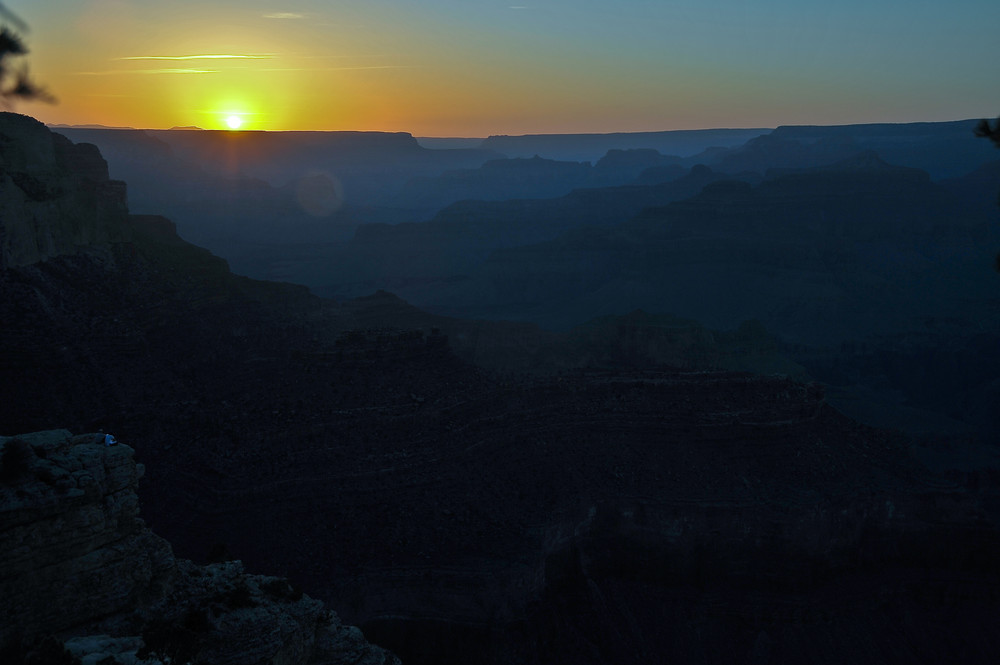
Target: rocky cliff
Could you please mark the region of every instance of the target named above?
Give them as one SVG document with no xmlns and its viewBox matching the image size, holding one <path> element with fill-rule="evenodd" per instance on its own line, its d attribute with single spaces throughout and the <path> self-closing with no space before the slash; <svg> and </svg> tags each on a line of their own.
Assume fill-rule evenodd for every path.
<svg viewBox="0 0 1000 665">
<path fill-rule="evenodd" d="M 358 629 L 342 625 L 335 614 L 282 579 L 245 573 L 239 560 L 201 567 L 173 557 L 170 545 L 147 528 L 139 516 L 137 485 L 143 471 L 128 445 L 105 446 L 105 434 L 72 435 L 64 429 L 0 438 L 0 644 L 0 659 L 9 664 L 52 648 L 52 635 L 82 662 L 134 663 L 137 656 L 151 664 L 164 662 L 380 665 L 399 662 L 390 654 L 367 643 Z"/>
<path fill-rule="evenodd" d="M 95 146 L 88 144 L 74 144 L 61 135 L 50 132 L 43 124 L 29 117 L 8 113 L 0 113 L 0 269 L 31 264 L 52 257 L 75 253 L 84 247 L 92 250 L 126 238 L 127 231 L 124 224 L 127 214 L 125 183 L 108 179 L 108 166 Z"/>
</svg>

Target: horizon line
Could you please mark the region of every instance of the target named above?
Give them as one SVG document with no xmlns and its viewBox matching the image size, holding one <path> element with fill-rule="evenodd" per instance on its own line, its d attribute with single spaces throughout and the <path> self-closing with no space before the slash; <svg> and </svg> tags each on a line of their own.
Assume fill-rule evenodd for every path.
<svg viewBox="0 0 1000 665">
<path fill-rule="evenodd" d="M 919 120 L 831 123 L 832 124 L 806 123 L 780 124 L 761 127 L 710 126 L 693 129 L 656 129 L 588 131 L 505 133 L 493 133 L 482 135 L 432 134 L 416 134 L 412 131 L 385 129 L 247 129 L 235 130 L 220 128 L 206 128 L 195 125 L 176 125 L 169 127 L 108 126 L 97 123 L 70 124 L 66 123 L 42 123 L 49 127 L 77 129 L 98 129 L 148 131 L 164 131 L 179 130 L 236 133 L 263 133 L 267 132 L 282 133 L 336 133 L 341 132 L 407 134 L 415 138 L 463 140 L 514 137 L 575 136 L 604 136 L 714 131 L 772 131 L 781 127 L 841 127 L 875 125 L 940 124 L 959 122 L 977 122 L 982 118 L 976 117 L 945 120 Z"/>
</svg>

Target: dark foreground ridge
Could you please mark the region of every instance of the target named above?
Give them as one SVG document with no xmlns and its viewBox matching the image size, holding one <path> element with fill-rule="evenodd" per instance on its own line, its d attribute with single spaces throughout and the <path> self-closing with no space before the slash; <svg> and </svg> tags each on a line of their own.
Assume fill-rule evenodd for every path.
<svg viewBox="0 0 1000 665">
<path fill-rule="evenodd" d="M 399 662 L 393 655 L 367 643 L 358 629 L 342 624 L 336 614 L 282 578 L 247 574 L 238 560 L 203 566 L 175 558 L 168 543 L 153 533 L 140 518 L 136 488 L 144 468 L 133 461 L 133 449 L 126 445 L 105 446 L 105 434 L 73 435 L 64 429 L 0 438 L 0 657 L 1 662 L 84 662 L 114 665 L 139 662 L 149 665 L 196 662 L 203 665 L 230 663 L 285 663 L 289 665 L 388 665 Z"/>
</svg>

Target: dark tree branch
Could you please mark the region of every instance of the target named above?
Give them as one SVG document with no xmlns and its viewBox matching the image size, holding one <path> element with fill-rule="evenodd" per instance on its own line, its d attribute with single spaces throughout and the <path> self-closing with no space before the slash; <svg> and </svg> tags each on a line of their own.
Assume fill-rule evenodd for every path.
<svg viewBox="0 0 1000 665">
<path fill-rule="evenodd" d="M 1000 117 L 995 122 L 992 127 L 987 119 L 980 120 L 975 127 L 974 132 L 977 137 L 984 137 L 989 139 L 996 147 L 1000 148 Z M 1000 253 L 998 253 L 995 259 L 995 269 L 1000 273 Z"/>
<path fill-rule="evenodd" d="M 979 121 L 974 130 L 975 135 L 979 137 L 984 137 L 990 139 L 996 147 L 1000 148 L 1000 119 L 999 117 L 992 127 L 991 126 L 988 120 L 983 119 Z"/>
<path fill-rule="evenodd" d="M 28 25 L 16 15 L 5 7 L 0 2 L 0 17 L 14 25 L 16 29 L 22 32 L 28 32 Z"/>
<path fill-rule="evenodd" d="M 13 99 L 42 101 L 51 103 L 55 101 L 54 97 L 31 79 L 26 66 L 21 66 L 14 72 L 10 65 L 10 60 L 27 54 L 28 50 L 20 36 L 16 32 L 5 26 L 0 26 L 0 106 L 7 107 Z M 23 23 L 0 3 L 0 16 L 21 27 L 27 28 Z"/>
</svg>

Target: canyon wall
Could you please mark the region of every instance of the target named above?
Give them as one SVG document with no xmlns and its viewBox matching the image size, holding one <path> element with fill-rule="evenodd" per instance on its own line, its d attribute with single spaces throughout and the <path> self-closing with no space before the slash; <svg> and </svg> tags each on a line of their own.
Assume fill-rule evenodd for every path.
<svg viewBox="0 0 1000 665">
<path fill-rule="evenodd" d="M 202 566 L 174 558 L 170 544 L 153 533 L 140 518 L 136 488 L 144 468 L 134 462 L 134 450 L 125 444 L 105 445 L 105 434 L 73 435 L 64 429 L 0 438 L 0 646 L 0 661 L 16 663 L 18 658 L 39 658 L 42 650 L 60 641 L 73 656 L 90 661 L 127 663 L 143 657 L 145 662 L 252 663 L 380 665 L 399 662 L 393 655 L 367 643 L 358 629 L 342 624 L 335 614 L 281 578 L 247 574 L 238 560 Z"/>
<path fill-rule="evenodd" d="M 82 248 L 93 249 L 128 238 L 125 182 L 109 180 L 107 164 L 96 147 L 89 144 L 74 144 L 61 135 L 51 132 L 41 123 L 29 117 L 10 113 L 0 113 L 0 269 L 32 264 L 51 257 L 77 253 Z"/>
</svg>

